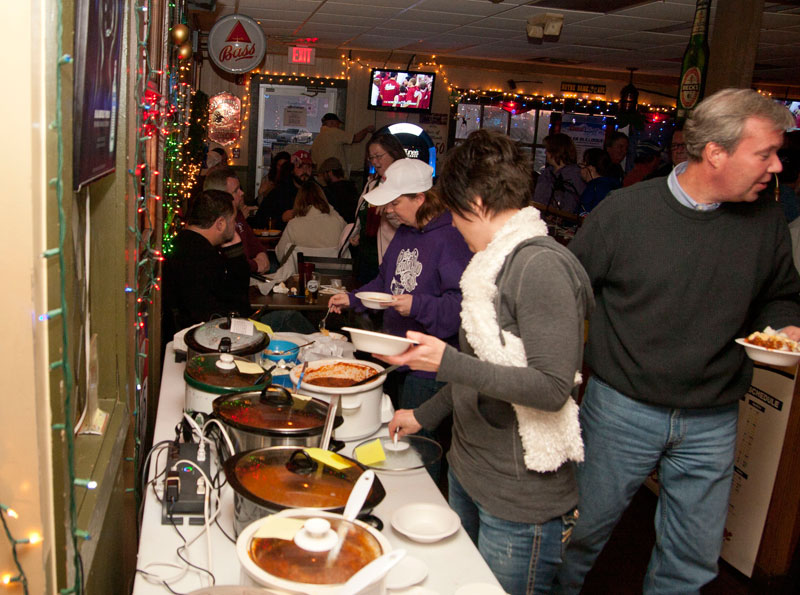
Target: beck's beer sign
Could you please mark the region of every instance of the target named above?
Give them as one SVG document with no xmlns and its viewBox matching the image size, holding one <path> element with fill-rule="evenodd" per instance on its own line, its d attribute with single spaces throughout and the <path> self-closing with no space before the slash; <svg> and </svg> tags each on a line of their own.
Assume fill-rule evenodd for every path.
<svg viewBox="0 0 800 595">
<path fill-rule="evenodd" d="M 209 33 L 208 42 L 208 48 L 209 56 L 216 65 L 225 71 L 238 74 L 249 72 L 260 65 L 266 52 L 266 38 L 263 31 L 256 21 L 249 17 L 237 14 L 233 14 L 225 17 L 216 22 Z"/>
</svg>

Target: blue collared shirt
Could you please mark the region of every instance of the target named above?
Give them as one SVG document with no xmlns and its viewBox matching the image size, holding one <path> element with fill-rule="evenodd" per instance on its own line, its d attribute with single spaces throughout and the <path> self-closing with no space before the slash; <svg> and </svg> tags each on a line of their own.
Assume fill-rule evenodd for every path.
<svg viewBox="0 0 800 595">
<path fill-rule="evenodd" d="M 689 196 L 683 189 L 678 181 L 677 176 L 683 173 L 687 169 L 688 162 L 683 162 L 674 167 L 668 177 L 668 187 L 679 203 L 691 209 L 701 211 L 709 211 L 717 209 L 722 203 L 698 203 Z"/>
</svg>

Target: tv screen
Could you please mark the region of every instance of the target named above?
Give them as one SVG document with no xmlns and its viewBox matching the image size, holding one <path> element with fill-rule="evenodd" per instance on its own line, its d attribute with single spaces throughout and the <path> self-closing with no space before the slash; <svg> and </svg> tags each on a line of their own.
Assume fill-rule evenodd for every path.
<svg viewBox="0 0 800 595">
<path fill-rule="evenodd" d="M 420 113 L 430 113 L 436 73 L 430 72 L 413 72 L 390 69 L 372 69 L 371 74 L 370 93 L 368 107 L 374 110 Z"/>
</svg>

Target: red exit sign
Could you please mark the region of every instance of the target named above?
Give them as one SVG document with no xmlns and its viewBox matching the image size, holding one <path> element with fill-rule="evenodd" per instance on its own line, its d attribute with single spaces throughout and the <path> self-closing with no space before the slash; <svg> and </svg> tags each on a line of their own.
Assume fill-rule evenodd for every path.
<svg viewBox="0 0 800 595">
<path fill-rule="evenodd" d="M 288 57 L 289 63 L 300 64 L 315 64 L 315 48 L 296 46 L 291 46 L 288 51 Z"/>
</svg>

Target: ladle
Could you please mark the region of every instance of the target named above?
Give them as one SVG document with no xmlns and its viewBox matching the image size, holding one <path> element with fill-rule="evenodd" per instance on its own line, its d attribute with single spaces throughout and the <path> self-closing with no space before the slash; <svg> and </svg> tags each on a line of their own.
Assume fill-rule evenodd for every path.
<svg viewBox="0 0 800 595">
<path fill-rule="evenodd" d="M 371 585 L 380 580 L 401 560 L 405 557 L 406 553 L 404 549 L 394 550 L 375 559 L 361 569 L 349 578 L 339 590 L 337 595 L 356 595 Z"/>
</svg>

